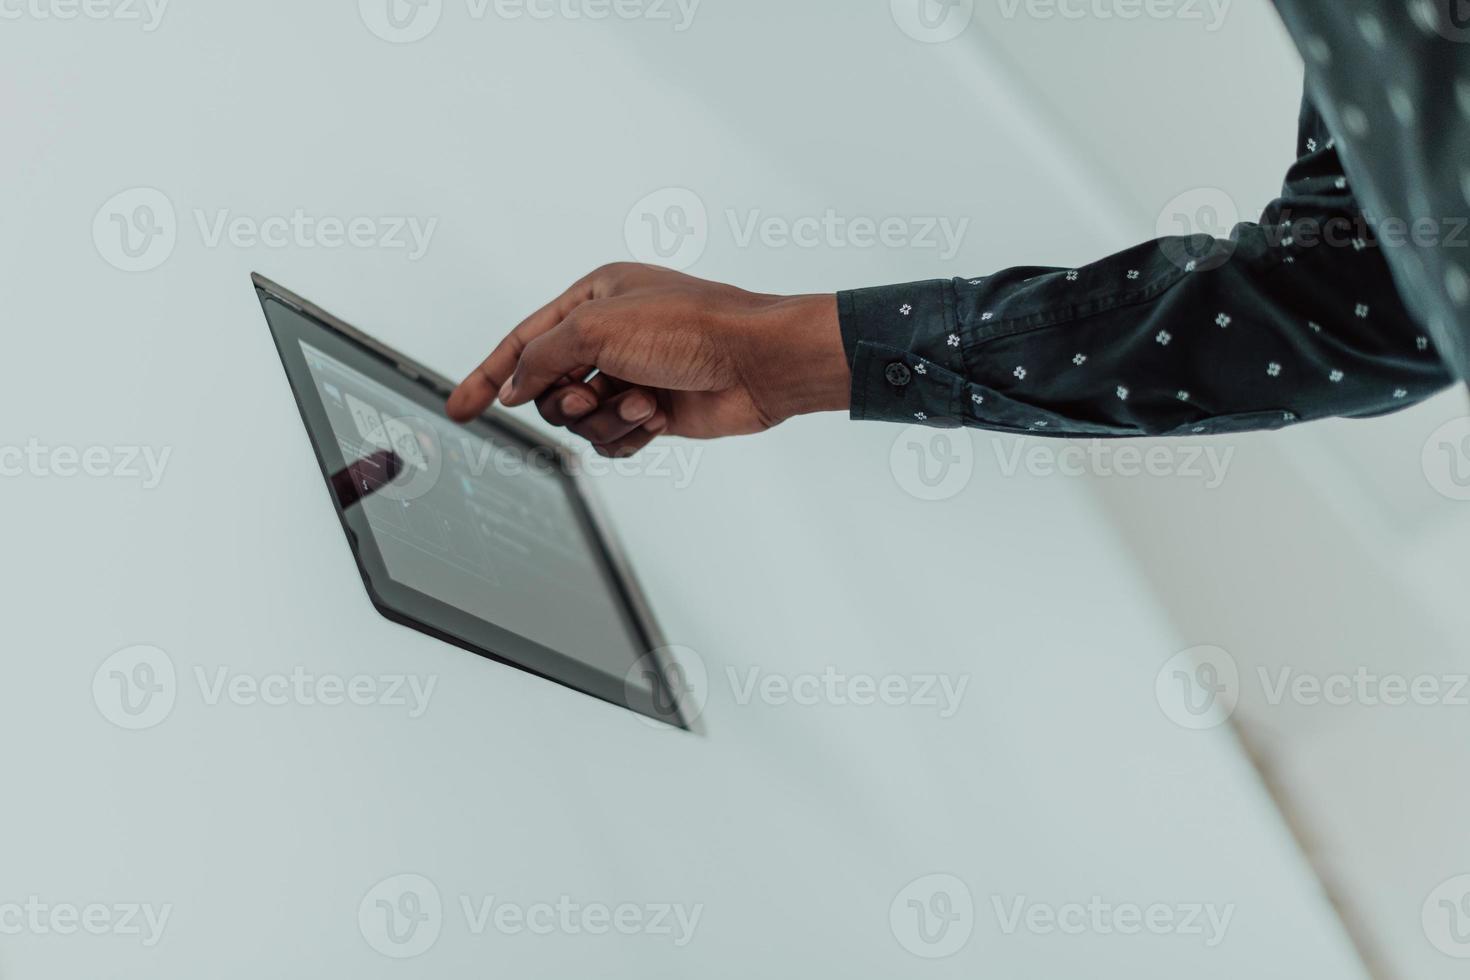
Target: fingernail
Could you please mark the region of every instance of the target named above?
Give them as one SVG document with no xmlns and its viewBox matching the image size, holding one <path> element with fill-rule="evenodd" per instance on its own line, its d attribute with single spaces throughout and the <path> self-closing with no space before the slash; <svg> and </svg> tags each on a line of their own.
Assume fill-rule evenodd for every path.
<svg viewBox="0 0 1470 980">
<path fill-rule="evenodd" d="M 561 402 L 561 408 L 564 414 L 571 416 L 580 416 L 585 414 L 594 407 L 592 402 L 581 394 L 571 393 L 564 397 Z"/>
<path fill-rule="evenodd" d="M 619 415 L 623 420 L 631 423 L 642 422 L 648 419 L 654 412 L 656 408 L 651 399 L 644 396 L 629 397 L 620 404 Z"/>
<path fill-rule="evenodd" d="M 513 390 L 513 378 L 506 381 L 501 388 L 498 394 L 498 398 L 503 404 L 510 398 Z"/>
</svg>

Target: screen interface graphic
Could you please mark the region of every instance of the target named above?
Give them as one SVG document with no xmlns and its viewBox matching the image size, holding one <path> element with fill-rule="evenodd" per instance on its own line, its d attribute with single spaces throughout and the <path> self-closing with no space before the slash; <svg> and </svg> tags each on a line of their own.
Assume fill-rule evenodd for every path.
<svg viewBox="0 0 1470 980">
<path fill-rule="evenodd" d="M 391 454 L 397 461 L 397 478 L 352 505 L 362 508 L 390 576 L 397 582 L 615 676 L 626 677 L 640 655 L 594 545 L 579 520 L 566 483 L 543 450 L 531 451 L 507 438 L 501 441 L 458 426 L 302 340 L 301 350 L 344 460 L 351 462 Z"/>
</svg>

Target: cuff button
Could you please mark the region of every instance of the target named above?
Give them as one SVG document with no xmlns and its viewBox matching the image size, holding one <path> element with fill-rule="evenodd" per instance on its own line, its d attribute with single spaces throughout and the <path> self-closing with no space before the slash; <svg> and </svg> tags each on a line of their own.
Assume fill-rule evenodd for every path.
<svg viewBox="0 0 1470 980">
<path fill-rule="evenodd" d="M 912 379 L 912 373 L 908 366 L 901 362 L 895 361 L 886 366 L 885 378 L 892 386 L 901 387 L 908 385 Z"/>
</svg>

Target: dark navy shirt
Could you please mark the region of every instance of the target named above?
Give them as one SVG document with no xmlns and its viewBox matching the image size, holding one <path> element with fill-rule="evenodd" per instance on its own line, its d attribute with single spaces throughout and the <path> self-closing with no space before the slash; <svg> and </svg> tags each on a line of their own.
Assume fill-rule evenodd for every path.
<svg viewBox="0 0 1470 980">
<path fill-rule="evenodd" d="M 1178 435 L 1269 429 L 1318 418 L 1371 416 L 1402 408 L 1470 376 L 1470 60 L 1470 0 L 1277 0 L 1307 63 L 1308 79 L 1296 155 L 1281 195 L 1254 224 L 1237 225 L 1229 240 L 1194 235 L 1159 239 L 1080 268 L 1013 268 L 979 278 L 931 281 L 839 293 L 840 322 L 853 374 L 852 417 L 1066 436 Z"/>
</svg>

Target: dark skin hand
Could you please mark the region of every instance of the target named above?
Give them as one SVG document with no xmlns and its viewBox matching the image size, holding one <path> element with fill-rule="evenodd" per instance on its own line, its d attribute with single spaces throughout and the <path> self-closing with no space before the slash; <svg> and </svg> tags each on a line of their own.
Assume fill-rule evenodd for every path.
<svg viewBox="0 0 1470 980">
<path fill-rule="evenodd" d="M 446 404 L 449 417 L 464 422 L 480 414 L 496 400 L 511 408 L 534 400 L 545 420 L 590 441 L 603 456 L 632 456 L 660 434 L 704 439 L 761 432 L 799 414 L 848 409 L 850 381 L 834 295 L 780 296 L 757 294 L 649 265 L 621 263 L 598 268 L 516 327 L 454 391 Z"/>
</svg>

